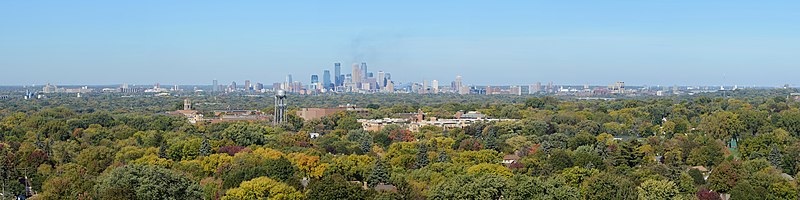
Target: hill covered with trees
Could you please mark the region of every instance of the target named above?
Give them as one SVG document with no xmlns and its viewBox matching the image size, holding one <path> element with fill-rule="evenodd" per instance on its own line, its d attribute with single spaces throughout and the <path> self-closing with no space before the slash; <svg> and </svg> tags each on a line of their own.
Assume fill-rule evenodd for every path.
<svg viewBox="0 0 800 200">
<path fill-rule="evenodd" d="M 709 95 L 608 100 L 581 100 L 555 97 L 395 95 L 361 95 L 296 97 L 292 108 L 358 103 L 371 111 L 366 117 L 345 112 L 306 122 L 291 114 L 288 124 L 276 127 L 269 122 L 232 122 L 194 125 L 182 118 L 162 114 L 180 107 L 183 98 L 125 98 L 99 95 L 80 98 L 54 96 L 48 99 L 34 100 L 13 99 L 0 103 L 0 162 L 3 199 L 27 194 L 37 199 L 717 199 L 724 193 L 734 199 L 798 199 L 797 176 L 800 164 L 800 104 L 786 97 L 789 91 L 740 91 L 729 96 Z M 476 124 L 465 128 L 445 129 L 429 126 L 413 133 L 399 126 L 389 126 L 379 131 L 363 131 L 356 118 L 387 118 L 397 113 L 414 112 L 421 109 L 431 117 L 450 118 L 458 111 L 476 110 L 495 118 L 510 118 L 519 120 Z M 231 107 L 271 111 L 271 98 L 232 97 L 196 97 L 190 97 L 202 111 Z M 312 139 L 308 133 L 321 133 L 320 137 Z"/>
</svg>

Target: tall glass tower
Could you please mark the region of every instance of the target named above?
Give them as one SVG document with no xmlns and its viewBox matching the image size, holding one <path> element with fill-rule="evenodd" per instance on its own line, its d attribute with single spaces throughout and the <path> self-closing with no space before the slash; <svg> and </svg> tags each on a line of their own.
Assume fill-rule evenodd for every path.
<svg viewBox="0 0 800 200">
<path fill-rule="evenodd" d="M 217 92 L 219 88 L 218 80 L 214 79 L 213 81 L 212 92 Z"/>
<path fill-rule="evenodd" d="M 332 83 L 331 85 L 331 80 L 330 75 L 331 75 L 329 70 L 324 70 L 323 73 L 323 88 L 326 89 L 331 89 Z"/>
<path fill-rule="evenodd" d="M 341 68 L 341 63 L 334 63 L 334 69 L 335 75 L 334 79 L 335 83 L 335 86 L 339 86 L 343 85 L 344 80 L 342 79 Z"/>
<path fill-rule="evenodd" d="M 369 78 L 368 75 L 368 71 L 366 62 L 362 62 L 360 68 L 361 73 L 360 78 L 362 79 L 361 81 L 365 80 L 365 79 Z"/>
</svg>

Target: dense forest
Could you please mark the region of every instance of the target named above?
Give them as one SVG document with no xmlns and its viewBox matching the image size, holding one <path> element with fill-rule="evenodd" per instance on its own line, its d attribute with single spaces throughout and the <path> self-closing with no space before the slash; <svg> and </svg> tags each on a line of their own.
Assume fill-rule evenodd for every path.
<svg viewBox="0 0 800 200">
<path fill-rule="evenodd" d="M 232 122 L 195 125 L 180 117 L 165 115 L 166 111 L 179 109 L 184 98 L 190 98 L 199 110 L 206 112 L 216 109 L 256 109 L 271 113 L 272 99 L 267 97 L 187 95 L 183 97 L 122 97 L 110 95 L 60 96 L 34 100 L 8 99 L 0 102 L 0 162 L 3 200 L 28 195 L 32 199 L 702 199 L 798 199 L 797 175 L 800 169 L 800 104 L 788 96 L 793 90 L 740 90 L 726 94 L 714 93 L 689 96 L 623 98 L 612 100 L 581 100 L 565 97 L 543 96 L 430 95 L 339 95 L 291 97 L 291 109 L 306 107 L 328 107 L 350 103 L 369 108 L 368 115 L 343 112 L 307 122 L 290 113 L 288 124 L 273 126 L 271 122 Z M 479 111 L 493 118 L 507 118 L 519 120 L 476 124 L 463 128 L 446 129 L 430 126 L 411 132 L 399 126 L 388 126 L 380 131 L 364 131 L 356 119 L 390 117 L 397 113 L 415 112 L 420 108 L 430 117 L 451 118 L 458 111 Z M 321 133 L 320 137 L 312 139 L 309 133 Z"/>
</svg>

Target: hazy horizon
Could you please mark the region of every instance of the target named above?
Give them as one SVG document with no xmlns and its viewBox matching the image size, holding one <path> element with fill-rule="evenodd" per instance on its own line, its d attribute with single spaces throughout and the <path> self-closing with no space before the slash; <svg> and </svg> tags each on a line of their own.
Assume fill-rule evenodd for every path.
<svg viewBox="0 0 800 200">
<path fill-rule="evenodd" d="M 307 84 L 312 73 L 321 76 L 324 69 L 333 71 L 333 63 L 341 62 L 343 74 L 349 73 L 351 63 L 367 62 L 371 72 L 386 71 L 398 82 L 439 81 L 440 85 L 446 85 L 460 74 L 465 83 L 475 85 L 525 85 L 537 83 L 609 85 L 616 81 L 624 81 L 630 85 L 721 85 L 762 86 L 797 85 L 796 74 L 800 73 L 800 28 L 796 25 L 800 18 L 800 2 L 788 1 L 753 2 L 749 1 L 681 1 L 624 1 L 548 2 L 482 3 L 478 1 L 413 1 L 391 2 L 351 1 L 338 2 L 318 1 L 266 2 L 162 1 L 111 2 L 97 1 L 26 1 L 0 2 L 0 64 L 3 74 L 0 85 L 43 85 L 47 83 L 62 85 L 150 84 L 209 85 L 216 78 L 221 85 L 249 80 L 266 84 L 283 81 L 287 74 Z"/>
</svg>

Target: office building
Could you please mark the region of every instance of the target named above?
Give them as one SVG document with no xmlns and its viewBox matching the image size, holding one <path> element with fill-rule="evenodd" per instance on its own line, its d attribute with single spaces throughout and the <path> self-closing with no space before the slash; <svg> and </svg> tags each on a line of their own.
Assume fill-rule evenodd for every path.
<svg viewBox="0 0 800 200">
<path fill-rule="evenodd" d="M 529 92 L 527 93 L 531 94 L 535 94 L 539 92 L 540 92 L 541 88 L 541 82 L 538 82 L 533 85 L 530 85 L 529 88 Z"/>
<path fill-rule="evenodd" d="M 212 92 L 218 92 L 219 88 L 218 80 L 214 79 L 213 81 L 212 88 Z M 127 84 L 125 84 L 125 89 L 127 89 Z"/>
<path fill-rule="evenodd" d="M 250 80 L 245 80 L 244 86 L 244 90 L 246 91 L 250 91 L 252 87 Z"/>
<path fill-rule="evenodd" d="M 436 80 L 432 80 L 431 83 L 431 92 L 434 93 L 434 94 L 439 92 L 439 82 Z"/>
<path fill-rule="evenodd" d="M 359 83 L 361 82 L 363 77 L 363 73 L 361 71 L 362 68 L 361 67 L 360 69 L 358 64 L 353 64 L 352 67 L 352 71 L 351 75 L 352 77 L 351 82 L 355 83 Z"/>
<path fill-rule="evenodd" d="M 613 84 L 614 85 L 609 86 L 609 88 L 613 94 L 625 94 L 625 83 L 621 81 L 619 81 Z"/>
<path fill-rule="evenodd" d="M 324 70 L 323 73 L 323 80 L 322 85 L 323 83 L 323 88 L 327 90 L 331 89 L 333 86 L 333 84 L 331 82 L 331 75 L 329 70 Z"/>
<path fill-rule="evenodd" d="M 426 94 L 430 92 L 427 91 L 429 90 L 429 86 L 427 81 L 425 80 L 423 80 L 422 83 L 422 85 L 419 91 L 421 91 L 418 93 L 422 94 Z"/>
<path fill-rule="evenodd" d="M 312 74 L 311 77 L 311 83 L 312 85 L 315 84 L 319 83 L 318 75 L 314 74 Z"/>
<path fill-rule="evenodd" d="M 378 89 L 384 88 L 386 85 L 386 79 L 385 72 L 381 71 L 379 71 L 377 77 L 376 81 L 378 82 Z"/>
<path fill-rule="evenodd" d="M 342 74 L 341 73 L 341 63 L 334 63 L 334 75 L 335 75 L 334 79 L 335 86 L 342 86 L 344 82 L 343 78 L 344 78 Z"/>
<path fill-rule="evenodd" d="M 453 89 L 455 93 L 460 93 L 461 87 L 463 86 L 462 81 L 462 76 L 458 75 L 457 75 L 453 84 L 452 85 Z"/>
<path fill-rule="evenodd" d="M 362 73 L 360 78 L 361 82 L 366 79 L 370 77 L 368 74 L 368 71 L 366 62 L 362 62 L 360 68 L 361 73 Z"/>
<path fill-rule="evenodd" d="M 394 84 L 391 80 L 387 81 L 386 87 L 383 88 L 383 91 L 388 92 L 394 92 Z"/>
</svg>

